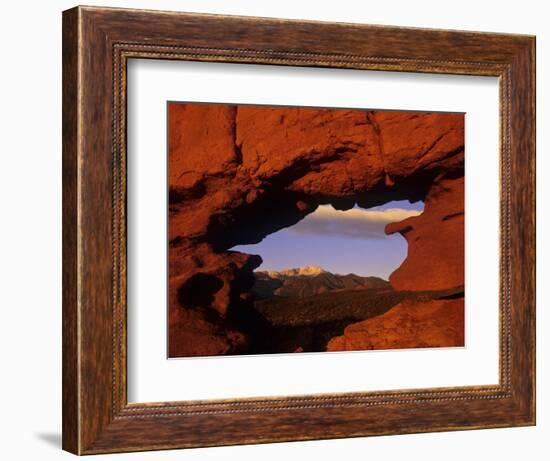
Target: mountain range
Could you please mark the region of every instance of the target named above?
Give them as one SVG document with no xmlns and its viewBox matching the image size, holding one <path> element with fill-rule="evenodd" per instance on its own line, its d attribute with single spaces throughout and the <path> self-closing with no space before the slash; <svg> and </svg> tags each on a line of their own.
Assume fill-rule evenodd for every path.
<svg viewBox="0 0 550 461">
<path fill-rule="evenodd" d="M 256 281 L 252 291 L 258 299 L 266 299 L 274 297 L 304 298 L 328 292 L 374 288 L 384 288 L 389 287 L 389 282 L 377 277 L 370 276 L 366 277 L 353 274 L 336 274 L 329 272 L 318 266 L 305 266 L 281 271 L 258 271 L 254 273 Z"/>
</svg>

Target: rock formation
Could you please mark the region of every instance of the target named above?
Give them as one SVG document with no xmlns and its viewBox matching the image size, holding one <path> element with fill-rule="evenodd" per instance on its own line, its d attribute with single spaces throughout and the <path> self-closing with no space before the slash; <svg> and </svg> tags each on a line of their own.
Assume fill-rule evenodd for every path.
<svg viewBox="0 0 550 461">
<path fill-rule="evenodd" d="M 392 275 L 391 282 L 396 289 L 418 290 L 448 288 L 463 283 L 463 260 L 460 256 L 463 232 L 464 119 L 462 114 L 219 105 L 213 104 L 172 104 L 169 108 L 169 356 L 213 355 L 243 352 L 261 339 L 268 326 L 254 311 L 250 294 L 254 270 L 262 262 L 258 256 L 229 251 L 234 245 L 257 243 L 267 235 L 297 222 L 324 203 L 345 211 L 356 204 L 366 208 L 397 200 L 426 200 L 426 211 L 422 215 L 388 227 L 387 232 L 401 232 L 409 243 L 409 253 L 405 263 Z M 427 257 L 431 247 L 440 254 Z"/>
<path fill-rule="evenodd" d="M 344 329 L 344 335 L 331 339 L 326 350 L 335 351 L 350 350 L 464 346 L 464 177 L 453 178 L 444 176 L 435 179 L 425 199 L 425 209 L 421 215 L 408 218 L 400 222 L 388 224 L 385 230 L 386 234 L 401 233 L 408 243 L 408 255 L 404 262 L 390 276 L 390 282 L 394 289 L 407 291 L 436 290 L 453 290 L 461 295 L 452 300 L 414 301 L 406 301 L 394 307 L 382 316 L 350 325 Z"/>
<path fill-rule="evenodd" d="M 424 301 L 406 300 L 393 307 L 386 313 L 368 320 L 352 324 L 345 328 L 344 335 L 336 337 L 330 340 L 326 350 L 333 351 L 419 348 L 464 346 L 464 305 L 462 299 Z"/>
<path fill-rule="evenodd" d="M 447 178 L 437 179 L 432 185 L 425 199 L 425 206 L 424 211 L 421 215 L 408 218 L 400 222 L 388 224 L 385 230 L 386 234 L 401 233 L 408 243 L 408 253 L 407 258 L 400 267 L 391 274 L 390 281 L 395 290 L 441 290 L 459 287 L 464 285 L 464 176 L 455 179 Z"/>
</svg>

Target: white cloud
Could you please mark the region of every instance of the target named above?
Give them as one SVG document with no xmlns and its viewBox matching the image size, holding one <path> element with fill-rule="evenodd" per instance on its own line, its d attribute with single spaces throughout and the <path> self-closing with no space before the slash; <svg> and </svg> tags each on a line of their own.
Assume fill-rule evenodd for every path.
<svg viewBox="0 0 550 461">
<path fill-rule="evenodd" d="M 412 216 L 419 216 L 422 212 L 418 210 L 410 210 L 399 208 L 394 208 L 382 210 L 367 210 L 359 208 L 355 208 L 345 211 L 336 210 L 329 205 L 321 205 L 315 212 L 307 216 L 295 225 L 284 230 L 290 233 L 305 235 L 327 235 L 342 237 L 365 239 L 380 239 L 385 237 L 384 228 L 388 223 L 397 222 Z"/>
</svg>

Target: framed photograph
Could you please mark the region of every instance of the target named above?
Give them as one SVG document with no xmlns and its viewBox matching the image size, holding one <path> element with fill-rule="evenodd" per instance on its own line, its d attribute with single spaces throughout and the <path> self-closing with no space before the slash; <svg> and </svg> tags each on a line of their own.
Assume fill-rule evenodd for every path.
<svg viewBox="0 0 550 461">
<path fill-rule="evenodd" d="M 63 449 L 76 454 L 86 454 L 533 425 L 535 415 L 535 38 L 530 36 L 89 7 L 76 7 L 63 13 Z"/>
</svg>

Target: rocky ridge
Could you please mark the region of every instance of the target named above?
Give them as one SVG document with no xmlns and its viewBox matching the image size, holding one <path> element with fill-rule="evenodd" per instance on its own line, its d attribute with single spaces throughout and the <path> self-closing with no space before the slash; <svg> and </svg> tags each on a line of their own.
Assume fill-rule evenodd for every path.
<svg viewBox="0 0 550 461">
<path fill-rule="evenodd" d="M 311 265 L 309 266 L 303 266 L 298 268 L 294 268 L 278 271 L 258 271 L 255 273 L 264 273 L 272 278 L 282 278 L 292 276 L 317 276 L 323 273 L 328 272 L 319 266 Z"/>
<path fill-rule="evenodd" d="M 389 287 L 389 282 L 377 277 L 365 277 L 354 274 L 334 274 L 325 270 L 318 266 L 305 266 L 303 267 L 280 271 L 256 271 L 254 274 L 256 281 L 251 291 L 257 299 L 265 299 L 275 296 L 297 298 L 304 298 L 315 295 L 334 291 L 373 288 L 380 288 Z"/>
</svg>

